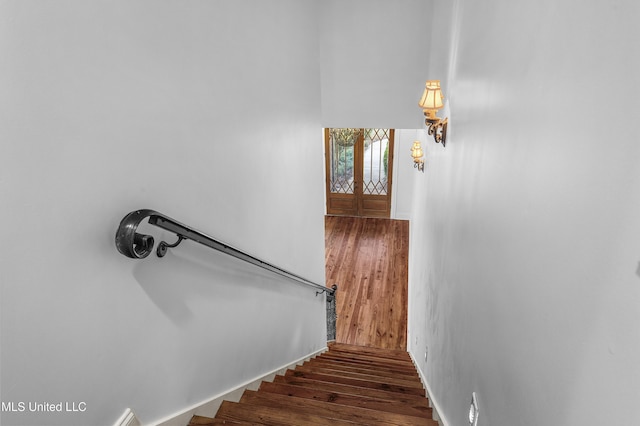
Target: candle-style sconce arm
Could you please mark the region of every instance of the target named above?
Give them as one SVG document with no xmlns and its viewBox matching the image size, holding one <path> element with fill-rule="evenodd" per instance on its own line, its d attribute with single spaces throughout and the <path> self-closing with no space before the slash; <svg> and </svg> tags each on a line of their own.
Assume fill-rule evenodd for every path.
<svg viewBox="0 0 640 426">
<path fill-rule="evenodd" d="M 433 136 L 436 143 L 441 143 L 443 147 L 446 146 L 446 139 L 448 122 L 448 118 L 442 119 L 437 117 L 433 118 L 428 118 L 428 116 L 425 120 L 425 124 L 428 128 L 428 134 Z M 427 114 L 424 115 L 427 116 Z"/>
</svg>

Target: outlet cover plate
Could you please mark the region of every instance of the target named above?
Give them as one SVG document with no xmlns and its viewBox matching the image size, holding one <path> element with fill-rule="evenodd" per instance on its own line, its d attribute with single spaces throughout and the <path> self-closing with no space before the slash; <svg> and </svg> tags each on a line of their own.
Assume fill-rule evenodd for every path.
<svg viewBox="0 0 640 426">
<path fill-rule="evenodd" d="M 478 422 L 479 410 L 476 393 L 474 391 L 472 394 L 471 404 L 469 410 L 469 424 L 473 426 L 477 426 Z"/>
</svg>

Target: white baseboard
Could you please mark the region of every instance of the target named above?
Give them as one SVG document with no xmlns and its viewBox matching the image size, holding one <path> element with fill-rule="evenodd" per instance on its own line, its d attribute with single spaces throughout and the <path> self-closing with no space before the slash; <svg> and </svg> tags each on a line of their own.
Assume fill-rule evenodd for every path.
<svg viewBox="0 0 640 426">
<path fill-rule="evenodd" d="M 274 370 L 264 375 L 248 381 L 240 385 L 235 388 L 193 405 L 181 411 L 168 416 L 151 424 L 155 426 L 186 426 L 194 415 L 213 417 L 224 400 L 238 402 L 245 390 L 257 390 L 261 382 L 265 381 L 272 382 L 276 375 L 284 375 L 288 369 L 293 369 L 297 366 L 326 351 L 329 348 L 325 347 L 317 351 L 288 364 Z"/>
<path fill-rule="evenodd" d="M 136 417 L 134 412 L 129 408 L 127 408 L 123 414 L 121 416 L 116 422 L 113 426 L 140 426 L 140 424 Z"/>
<path fill-rule="evenodd" d="M 442 426 L 449 426 L 449 423 L 442 413 L 443 413 L 437 401 L 434 397 L 434 395 L 426 379 L 426 376 L 420 368 L 413 355 L 409 350 L 409 354 L 411 358 L 413 363 L 417 370 L 423 385 L 427 393 L 427 397 L 429 398 L 429 403 L 433 410 L 433 418 Z"/>
</svg>

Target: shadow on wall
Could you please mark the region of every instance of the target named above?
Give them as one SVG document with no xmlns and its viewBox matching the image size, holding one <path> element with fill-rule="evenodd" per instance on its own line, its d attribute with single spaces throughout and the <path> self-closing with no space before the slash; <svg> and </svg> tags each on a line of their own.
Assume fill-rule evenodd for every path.
<svg viewBox="0 0 640 426">
<path fill-rule="evenodd" d="M 281 284 L 268 276 L 268 272 L 222 253 L 203 247 L 189 241 L 184 241 L 179 248 L 169 250 L 164 258 L 157 258 L 154 252 L 148 258 L 139 260 L 133 271 L 133 275 L 153 303 L 177 326 L 187 326 L 197 314 L 194 310 L 205 309 L 214 309 L 220 312 L 224 312 L 231 307 L 250 304 L 250 300 L 260 300 L 265 292 L 281 292 Z M 209 311 L 208 316 L 219 316 Z"/>
</svg>

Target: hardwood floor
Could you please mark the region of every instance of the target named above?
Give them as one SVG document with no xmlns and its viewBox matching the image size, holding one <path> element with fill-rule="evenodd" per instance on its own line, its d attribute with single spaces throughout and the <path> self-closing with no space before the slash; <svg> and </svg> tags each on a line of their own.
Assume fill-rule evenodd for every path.
<svg viewBox="0 0 640 426">
<path fill-rule="evenodd" d="M 409 221 L 372 218 L 325 216 L 325 253 L 327 285 L 338 284 L 337 308 L 336 342 L 371 347 L 406 350 L 407 314 Z"/>
</svg>

